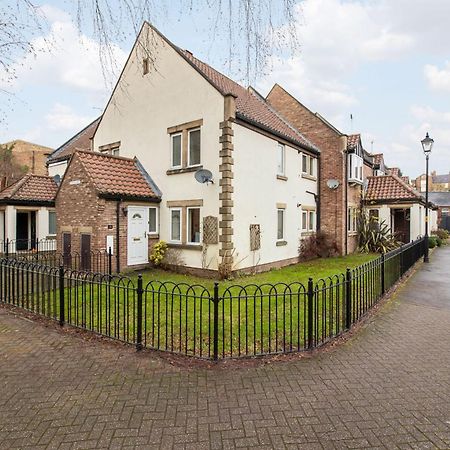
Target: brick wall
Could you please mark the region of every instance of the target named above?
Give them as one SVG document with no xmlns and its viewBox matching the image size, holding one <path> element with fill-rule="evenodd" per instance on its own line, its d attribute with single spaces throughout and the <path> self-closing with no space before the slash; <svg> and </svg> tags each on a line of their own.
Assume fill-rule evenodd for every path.
<svg viewBox="0 0 450 450">
<path fill-rule="evenodd" d="M 269 102 L 300 130 L 302 134 L 317 146 L 321 150 L 320 163 L 320 197 L 321 229 L 327 233 L 336 240 L 340 252 L 345 253 L 345 220 L 346 215 L 345 206 L 345 156 L 342 151 L 346 148 L 346 138 L 335 131 L 280 87 L 275 85 L 268 97 Z M 330 179 L 336 179 L 340 181 L 339 187 L 335 190 L 329 189 L 326 182 Z"/>
<path fill-rule="evenodd" d="M 113 261 L 113 270 L 117 271 L 117 261 L 116 256 L 117 246 L 116 242 L 117 236 L 117 201 L 99 198 L 92 183 L 80 162 L 75 156 L 66 173 L 56 199 L 57 225 L 57 239 L 58 251 L 62 252 L 62 233 L 67 232 L 71 233 L 72 252 L 81 253 L 81 234 L 91 234 L 91 251 L 99 250 L 106 251 L 106 237 L 111 234 L 114 238 Z M 120 266 L 121 271 L 128 269 L 127 264 L 127 216 L 123 209 L 130 205 L 138 205 L 151 206 L 147 203 L 123 201 L 119 205 L 119 244 Z M 149 252 L 158 238 L 149 239 Z M 139 267 L 132 266 L 132 270 Z"/>
</svg>

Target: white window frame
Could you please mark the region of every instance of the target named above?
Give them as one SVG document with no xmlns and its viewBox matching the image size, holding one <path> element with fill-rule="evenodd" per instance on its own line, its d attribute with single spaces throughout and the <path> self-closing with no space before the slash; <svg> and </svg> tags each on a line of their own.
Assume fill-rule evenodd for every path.
<svg viewBox="0 0 450 450">
<path fill-rule="evenodd" d="M 301 156 L 301 173 L 308 176 L 313 177 L 317 176 L 316 175 L 316 159 L 310 155 L 306 154 L 307 153 L 302 153 Z M 304 165 L 304 164 L 304 160 L 306 164 L 306 171 Z"/>
<path fill-rule="evenodd" d="M 157 207 L 149 207 L 149 210 L 155 210 L 155 230 L 150 230 L 150 214 L 149 212 L 148 219 L 149 217 L 148 224 L 148 234 L 150 235 L 154 235 L 158 234 L 159 230 L 159 208 Z"/>
<path fill-rule="evenodd" d="M 316 226 L 318 225 L 316 224 L 317 218 L 317 211 L 314 209 L 302 209 L 301 212 L 301 231 L 304 233 L 312 233 L 316 231 Z M 313 218 L 313 222 L 311 225 L 311 213 Z M 304 217 L 306 217 L 306 220 L 304 220 Z"/>
<path fill-rule="evenodd" d="M 286 222 L 285 217 L 285 208 L 277 208 L 277 219 L 276 221 L 277 225 L 276 234 L 277 238 L 277 242 L 280 242 L 285 241 L 285 226 Z M 278 228 L 279 222 L 278 224 L 279 215 L 280 211 L 282 214 L 282 234 L 281 238 L 279 237 L 278 236 Z"/>
<path fill-rule="evenodd" d="M 177 133 L 172 133 L 170 136 L 170 148 L 171 168 L 176 169 L 182 168 L 183 164 L 183 133 L 179 132 Z M 173 141 L 174 137 L 178 137 L 179 135 L 180 139 L 180 164 L 178 165 L 174 165 L 173 158 L 174 154 L 174 150 Z"/>
<path fill-rule="evenodd" d="M 357 208 L 352 206 L 348 206 L 347 217 L 347 222 L 348 220 L 347 227 L 347 232 L 350 233 L 356 233 L 357 231 L 357 222 L 356 217 Z"/>
<path fill-rule="evenodd" d="M 201 207 L 195 206 L 193 207 L 187 207 L 186 210 L 186 230 L 187 234 L 186 239 L 186 243 L 190 245 L 201 245 L 202 243 L 202 220 Z M 190 210 L 199 210 L 199 234 L 200 232 L 199 241 L 200 242 L 196 242 L 190 241 L 190 225 L 189 214 Z"/>
<path fill-rule="evenodd" d="M 360 145 L 358 144 L 353 153 L 348 153 L 347 157 L 348 171 L 348 182 L 354 182 L 363 183 L 363 163 L 364 165 L 363 156 L 363 151 Z"/>
<path fill-rule="evenodd" d="M 183 213 L 182 208 L 178 207 L 173 207 L 175 208 L 169 208 L 169 213 L 170 215 L 169 220 L 169 235 L 170 241 L 171 243 L 180 244 L 182 243 L 182 227 Z M 172 222 L 173 218 L 172 213 L 176 211 L 179 211 L 180 218 L 179 225 L 179 234 L 180 238 L 181 239 L 177 240 L 172 239 Z"/>
<path fill-rule="evenodd" d="M 187 130 L 188 136 L 188 153 L 187 157 L 188 159 L 187 163 L 187 167 L 194 167 L 199 166 L 201 165 L 202 157 L 202 136 L 201 127 L 197 127 L 195 128 L 189 129 Z M 191 138 L 191 133 L 199 130 L 200 134 L 200 147 L 199 151 L 200 153 L 199 158 L 199 162 L 194 164 L 191 164 L 191 160 L 190 162 L 191 156 L 190 146 Z"/>
<path fill-rule="evenodd" d="M 277 164 L 277 174 L 283 176 L 285 176 L 286 168 L 286 154 L 285 145 L 280 143 L 278 143 Z M 280 168 L 280 162 L 281 164 L 281 171 Z"/>
<path fill-rule="evenodd" d="M 56 210 L 48 210 L 48 236 L 56 236 L 57 232 L 56 212 Z M 51 233 L 50 230 L 50 214 L 54 214 L 55 218 L 55 233 Z"/>
<path fill-rule="evenodd" d="M 308 213 L 308 230 L 309 232 L 313 232 L 315 231 L 316 215 L 315 211 L 313 210 L 309 210 Z M 311 222 L 311 216 L 313 220 Z M 314 223 L 311 223 L 312 222 Z"/>
<path fill-rule="evenodd" d="M 308 230 L 308 210 L 302 210 L 301 213 L 301 227 L 302 231 L 307 232 Z M 305 216 L 305 221 L 304 219 Z"/>
</svg>

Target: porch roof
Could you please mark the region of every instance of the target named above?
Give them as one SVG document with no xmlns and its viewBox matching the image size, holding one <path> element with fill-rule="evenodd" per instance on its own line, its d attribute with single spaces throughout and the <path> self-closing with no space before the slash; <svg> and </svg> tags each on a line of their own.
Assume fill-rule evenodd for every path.
<svg viewBox="0 0 450 450">
<path fill-rule="evenodd" d="M 137 158 L 134 159 L 108 155 L 97 152 L 83 151 L 76 151 L 73 157 L 77 157 L 80 161 L 100 197 L 115 199 L 133 199 L 154 202 L 159 202 L 161 197 L 161 192 L 150 176 L 145 170 Z"/>
<path fill-rule="evenodd" d="M 17 181 L 0 192 L 0 203 L 5 204 L 27 204 L 34 205 L 38 204 L 45 205 L 54 205 L 55 198 L 58 187 L 53 178 L 48 176 L 40 176 L 32 174 L 28 174 Z"/>
<path fill-rule="evenodd" d="M 384 202 L 401 201 L 425 203 L 424 197 L 418 192 L 406 183 L 396 175 L 391 174 L 389 175 L 367 177 L 368 184 L 365 196 L 366 201 L 382 203 Z"/>
</svg>

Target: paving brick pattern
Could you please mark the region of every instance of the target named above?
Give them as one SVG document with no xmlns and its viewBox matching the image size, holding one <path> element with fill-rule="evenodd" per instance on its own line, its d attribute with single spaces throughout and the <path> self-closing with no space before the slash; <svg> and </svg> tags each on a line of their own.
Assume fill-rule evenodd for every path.
<svg viewBox="0 0 450 450">
<path fill-rule="evenodd" d="M 430 265 L 422 267 L 392 299 L 350 340 L 325 352 L 319 352 L 312 357 L 237 367 L 197 368 L 189 369 L 175 366 L 151 353 L 136 354 L 131 348 L 82 339 L 15 315 L 0 307 L 0 449 L 151 449 L 155 448 L 218 449 L 240 448 L 313 449 L 368 448 L 409 449 L 450 448 L 450 276 L 450 247 L 434 252 Z"/>
</svg>

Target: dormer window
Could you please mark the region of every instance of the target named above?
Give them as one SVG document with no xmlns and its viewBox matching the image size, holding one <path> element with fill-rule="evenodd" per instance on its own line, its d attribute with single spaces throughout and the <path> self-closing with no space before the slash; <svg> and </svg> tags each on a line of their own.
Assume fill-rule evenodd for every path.
<svg viewBox="0 0 450 450">
<path fill-rule="evenodd" d="M 353 182 L 362 183 L 363 179 L 363 151 L 361 145 L 358 143 L 354 150 L 348 153 L 348 181 Z"/>
</svg>

